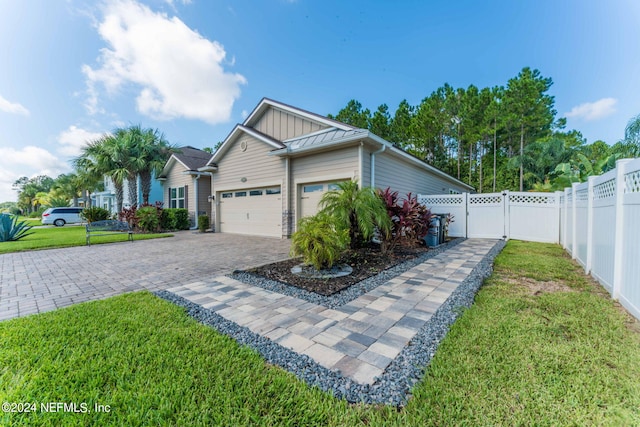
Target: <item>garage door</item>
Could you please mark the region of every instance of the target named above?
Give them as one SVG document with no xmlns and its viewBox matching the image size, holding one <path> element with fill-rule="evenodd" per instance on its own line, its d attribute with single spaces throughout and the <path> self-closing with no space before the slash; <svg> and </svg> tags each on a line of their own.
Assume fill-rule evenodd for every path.
<svg viewBox="0 0 640 427">
<path fill-rule="evenodd" d="M 315 215 L 319 209 L 319 203 L 323 195 L 327 191 L 337 189 L 337 182 L 333 181 L 331 182 L 308 183 L 300 185 L 298 190 L 300 197 L 300 217 Z"/>
<path fill-rule="evenodd" d="M 223 232 L 263 236 L 282 237 L 282 212 L 281 191 L 280 187 L 244 189 L 232 191 L 219 192 L 217 196 L 220 203 L 219 207 L 220 221 L 220 231 Z"/>
</svg>

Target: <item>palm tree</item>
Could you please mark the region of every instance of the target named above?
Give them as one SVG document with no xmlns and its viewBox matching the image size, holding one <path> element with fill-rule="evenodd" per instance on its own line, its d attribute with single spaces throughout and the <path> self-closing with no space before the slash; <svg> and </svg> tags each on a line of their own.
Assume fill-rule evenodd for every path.
<svg viewBox="0 0 640 427">
<path fill-rule="evenodd" d="M 640 157 L 640 113 L 639 115 L 631 119 L 628 123 L 625 129 L 625 138 L 624 142 L 626 151 L 634 157 Z"/>
<path fill-rule="evenodd" d="M 123 206 L 124 190 L 124 182 L 129 173 L 125 166 L 124 154 L 118 141 L 112 134 L 105 134 L 100 138 L 90 142 L 83 148 L 80 156 L 73 161 L 75 167 L 84 175 L 93 177 L 106 175 L 111 178 L 114 185 L 116 199 L 117 211 L 120 212 Z"/>
<path fill-rule="evenodd" d="M 78 200 L 83 189 L 78 185 L 78 178 L 77 174 L 73 173 L 67 174 L 62 174 L 57 177 L 53 186 L 53 189 L 56 190 L 59 195 L 73 200 L 73 206 L 76 207 L 78 206 Z"/>
<path fill-rule="evenodd" d="M 371 187 L 359 188 L 356 180 L 337 183 L 338 189 L 329 191 L 324 194 L 320 202 L 321 211 L 333 217 L 349 231 L 350 241 L 350 247 L 354 250 L 373 237 L 376 227 L 384 234 L 388 234 L 391 227 L 391 222 L 384 204 Z"/>
</svg>

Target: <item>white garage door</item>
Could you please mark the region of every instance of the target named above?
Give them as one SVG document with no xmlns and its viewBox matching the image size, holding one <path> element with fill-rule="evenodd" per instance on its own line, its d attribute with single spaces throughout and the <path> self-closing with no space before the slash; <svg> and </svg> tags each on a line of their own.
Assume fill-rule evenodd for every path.
<svg viewBox="0 0 640 427">
<path fill-rule="evenodd" d="M 315 215 L 319 209 L 319 203 L 323 195 L 326 191 L 338 189 L 337 183 L 334 181 L 330 182 L 310 183 L 300 185 L 298 190 L 300 197 L 300 218 L 307 216 Z"/>
<path fill-rule="evenodd" d="M 232 191 L 219 192 L 217 196 L 220 203 L 219 213 L 220 217 L 220 231 L 223 232 L 263 236 L 282 237 L 282 212 L 281 191 L 280 187 L 268 187 L 264 188 L 245 189 Z"/>
</svg>

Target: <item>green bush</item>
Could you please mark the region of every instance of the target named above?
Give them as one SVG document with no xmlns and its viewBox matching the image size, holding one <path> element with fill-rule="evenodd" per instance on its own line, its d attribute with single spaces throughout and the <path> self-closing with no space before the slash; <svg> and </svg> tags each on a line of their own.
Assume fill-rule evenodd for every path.
<svg viewBox="0 0 640 427">
<path fill-rule="evenodd" d="M 28 233 L 32 226 L 28 226 L 26 221 L 18 221 L 18 217 L 10 214 L 0 214 L 0 242 L 16 241 L 33 233 Z"/>
<path fill-rule="evenodd" d="M 140 208 L 136 211 L 137 226 L 142 230 L 149 233 L 158 231 L 160 223 L 160 221 L 157 207 L 149 206 L 144 207 Z"/>
<path fill-rule="evenodd" d="M 189 212 L 185 209 L 181 208 L 177 208 L 175 211 L 176 225 L 176 229 L 181 230 L 188 230 L 190 227 Z"/>
<path fill-rule="evenodd" d="M 292 236 L 292 243 L 291 252 L 293 256 L 302 255 L 304 262 L 307 264 L 313 265 L 316 269 L 329 268 L 337 261 L 346 248 L 349 243 L 349 229 L 341 227 L 335 218 L 323 213 L 320 213 L 315 216 L 301 218 L 298 224 L 298 230 Z"/>
<path fill-rule="evenodd" d="M 37 218 L 41 217 L 44 212 L 46 209 L 47 208 L 42 208 L 28 214 L 28 217 L 31 218 Z"/>
<path fill-rule="evenodd" d="M 182 208 L 168 208 L 164 209 L 160 220 L 160 225 L 161 229 L 166 230 L 188 230 L 190 226 L 189 214 L 187 210 Z"/>
<path fill-rule="evenodd" d="M 84 209 L 80 214 L 80 217 L 87 221 L 89 223 L 110 219 L 112 214 L 107 210 L 103 208 L 95 206 L 97 207 L 92 207 Z"/>
<path fill-rule="evenodd" d="M 166 208 L 162 210 L 160 218 L 160 224 L 159 222 L 160 229 L 165 231 L 172 230 L 176 230 L 176 224 L 175 209 Z"/>
<path fill-rule="evenodd" d="M 198 218 L 198 225 L 199 231 L 204 233 L 208 228 L 209 230 L 210 223 L 209 216 L 207 215 L 200 215 Z"/>
</svg>

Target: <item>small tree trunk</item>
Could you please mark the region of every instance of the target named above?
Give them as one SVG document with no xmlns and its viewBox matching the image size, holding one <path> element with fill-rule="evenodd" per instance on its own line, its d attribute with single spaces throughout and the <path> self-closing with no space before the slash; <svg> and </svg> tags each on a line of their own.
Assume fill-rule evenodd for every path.
<svg viewBox="0 0 640 427">
<path fill-rule="evenodd" d="M 496 178 L 497 170 L 496 172 L 497 164 L 497 118 L 494 117 L 494 128 L 493 161 L 493 187 L 492 191 L 495 192 L 496 190 Z"/>
<path fill-rule="evenodd" d="M 137 196 L 137 179 L 136 175 L 131 176 L 131 175 L 127 177 L 128 190 L 128 194 L 129 202 L 132 207 L 137 207 L 138 203 Z"/>
<path fill-rule="evenodd" d="M 523 169 L 524 160 L 523 156 L 524 146 L 524 123 L 521 123 L 520 147 L 520 179 L 519 186 L 521 193 L 523 190 L 523 175 L 524 167 Z"/>
</svg>

